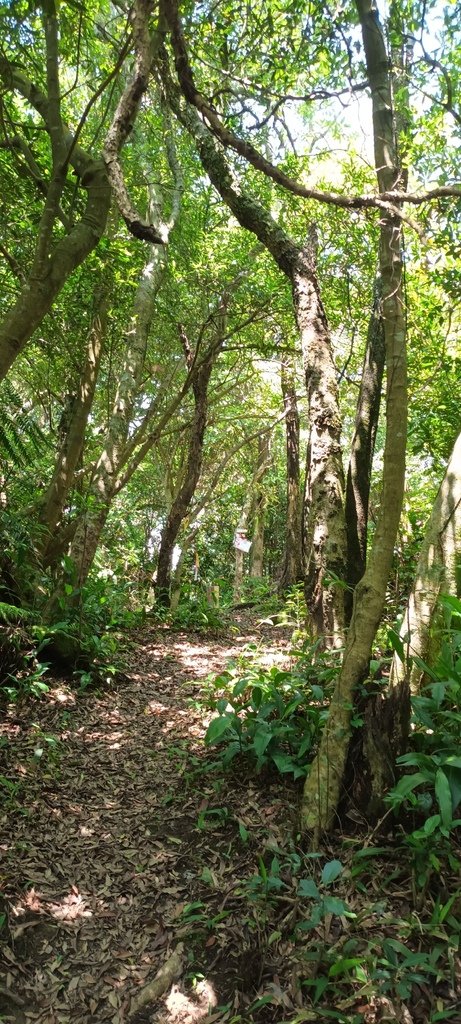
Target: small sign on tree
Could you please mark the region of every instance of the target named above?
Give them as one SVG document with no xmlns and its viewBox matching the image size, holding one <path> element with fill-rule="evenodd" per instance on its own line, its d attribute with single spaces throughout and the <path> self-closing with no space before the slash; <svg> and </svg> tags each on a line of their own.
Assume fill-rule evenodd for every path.
<svg viewBox="0 0 461 1024">
<path fill-rule="evenodd" d="M 250 552 L 251 546 L 251 541 L 247 539 L 245 530 L 237 530 L 235 534 L 234 541 L 234 547 L 239 551 L 246 553 Z"/>
</svg>

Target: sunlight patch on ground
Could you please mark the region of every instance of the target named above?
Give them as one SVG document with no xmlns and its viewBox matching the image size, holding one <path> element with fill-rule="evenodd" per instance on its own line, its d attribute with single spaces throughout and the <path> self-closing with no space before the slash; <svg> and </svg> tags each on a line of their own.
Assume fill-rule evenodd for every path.
<svg viewBox="0 0 461 1024">
<path fill-rule="evenodd" d="M 24 899 L 11 907 L 12 916 L 20 922 L 25 915 L 31 913 L 50 916 L 55 919 L 61 921 L 72 922 L 78 919 L 92 917 L 93 913 L 88 907 L 87 899 L 80 893 L 76 887 L 72 886 L 70 892 L 59 901 L 47 900 L 33 887 L 26 893 Z"/>
<path fill-rule="evenodd" d="M 158 1024 L 195 1024 L 205 1018 L 213 1008 L 217 1007 L 217 998 L 212 985 L 206 979 L 198 983 L 192 996 L 185 995 L 180 989 L 178 985 L 173 985 L 165 1001 L 167 1013 L 156 1019 Z"/>
</svg>

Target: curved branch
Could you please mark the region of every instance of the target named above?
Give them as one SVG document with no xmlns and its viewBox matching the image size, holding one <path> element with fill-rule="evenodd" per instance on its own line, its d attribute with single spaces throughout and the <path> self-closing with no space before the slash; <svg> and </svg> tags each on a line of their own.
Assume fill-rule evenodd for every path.
<svg viewBox="0 0 461 1024">
<path fill-rule="evenodd" d="M 147 89 L 151 64 L 151 41 L 148 26 L 148 19 L 152 9 L 151 0 L 135 0 L 132 13 L 133 29 L 133 37 L 136 55 L 134 75 L 123 91 L 110 128 L 107 134 L 103 150 L 103 156 L 108 176 L 118 207 L 129 230 L 136 238 L 156 244 L 163 244 L 164 240 L 153 225 L 144 221 L 131 202 L 125 182 L 119 156 L 121 150 L 131 131 L 139 109 L 142 97 Z"/>
<path fill-rule="evenodd" d="M 246 159 L 250 164 L 287 190 L 300 197 L 347 209 L 379 209 L 391 214 L 401 221 L 409 220 L 396 203 L 409 202 L 417 205 L 442 197 L 461 198 L 461 184 L 457 183 L 432 190 L 420 195 L 413 195 L 393 189 L 381 192 L 379 196 L 350 196 L 332 192 L 309 188 L 292 178 L 268 160 L 250 143 L 240 138 L 224 125 L 216 111 L 196 87 L 188 56 L 186 43 L 179 14 L 177 0 L 162 0 L 162 11 L 170 30 L 176 69 L 182 92 L 187 101 L 199 111 L 213 133 L 226 148 L 230 148 Z M 414 223 L 409 222 L 413 230 L 418 230 Z"/>
</svg>

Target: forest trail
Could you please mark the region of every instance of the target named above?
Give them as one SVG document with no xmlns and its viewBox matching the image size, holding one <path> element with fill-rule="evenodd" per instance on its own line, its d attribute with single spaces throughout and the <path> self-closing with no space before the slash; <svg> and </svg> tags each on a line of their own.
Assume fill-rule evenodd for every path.
<svg viewBox="0 0 461 1024">
<path fill-rule="evenodd" d="M 258 952 L 257 923 L 239 917 L 241 881 L 257 872 L 257 854 L 292 830 L 298 789 L 280 778 L 263 787 L 257 779 L 239 779 L 234 771 L 224 776 L 202 742 L 207 720 L 194 703 L 198 682 L 222 670 L 248 646 L 263 644 L 268 661 L 286 662 L 290 630 L 258 626 L 242 614 L 233 634 L 212 638 L 152 628 L 138 631 L 129 654 L 126 678 L 102 693 L 87 693 L 78 700 L 67 684 L 54 680 L 49 694 L 32 708 L 15 706 L 4 724 L 1 772 L 11 785 L 0 828 L 1 871 L 7 939 L 0 947 L 0 1006 L 3 1019 L 18 1024 L 90 1024 L 94 1022 L 161 1021 L 170 1024 L 192 1024 L 213 1015 L 210 1006 L 232 1002 L 233 1012 L 244 1010 L 256 993 L 266 967 Z M 166 1004 L 159 1000 L 133 1016 L 134 1000 L 182 943 L 184 952 L 179 979 Z"/>
</svg>

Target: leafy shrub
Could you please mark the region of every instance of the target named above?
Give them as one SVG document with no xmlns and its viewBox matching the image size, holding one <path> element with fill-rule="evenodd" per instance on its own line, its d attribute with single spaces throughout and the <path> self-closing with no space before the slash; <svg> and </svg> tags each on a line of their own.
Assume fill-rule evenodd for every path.
<svg viewBox="0 0 461 1024">
<path fill-rule="evenodd" d="M 225 691 L 225 695 L 210 699 L 210 706 L 219 713 L 210 723 L 205 738 L 207 745 L 221 744 L 226 746 L 221 760 L 226 764 L 239 754 L 248 754 L 255 759 L 257 771 L 269 764 L 274 765 L 279 772 L 293 774 L 295 779 L 305 776 L 309 761 L 309 754 L 317 742 L 328 713 L 328 698 L 327 689 L 335 674 L 334 658 L 337 654 L 321 654 L 317 645 L 306 644 L 296 653 L 297 661 L 293 670 L 288 671 L 273 667 L 267 669 L 260 666 L 249 668 L 242 674 L 238 666 L 219 675 L 212 684 L 216 690 Z"/>
<path fill-rule="evenodd" d="M 419 661 L 420 666 L 431 680 L 412 701 L 413 750 L 398 758 L 398 764 L 415 770 L 402 776 L 387 798 L 388 803 L 396 810 L 409 806 L 425 818 L 422 826 L 411 832 L 407 840 L 421 866 L 421 879 L 431 867 L 438 870 L 437 846 L 448 849 L 447 842 L 452 831 L 461 825 L 461 634 L 458 626 L 461 602 L 455 598 L 443 598 L 443 604 L 449 607 L 456 617 L 450 622 L 438 661 L 433 669 Z"/>
</svg>

